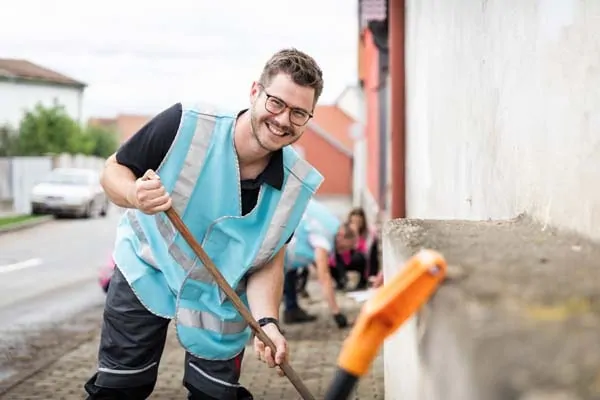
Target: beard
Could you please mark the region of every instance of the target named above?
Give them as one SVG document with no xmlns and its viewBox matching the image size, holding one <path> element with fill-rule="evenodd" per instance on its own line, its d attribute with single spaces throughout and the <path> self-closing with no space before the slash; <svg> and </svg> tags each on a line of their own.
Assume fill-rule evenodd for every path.
<svg viewBox="0 0 600 400">
<path fill-rule="evenodd" d="M 254 107 L 252 107 L 250 111 L 250 115 L 251 125 L 252 135 L 254 138 L 263 149 L 268 150 L 270 150 L 264 146 L 260 139 L 258 135 L 258 131 L 260 126 L 260 122 Z"/>
<path fill-rule="evenodd" d="M 261 139 L 260 130 L 263 127 L 271 134 L 270 130 L 267 125 L 267 123 L 283 132 L 281 138 L 285 138 L 289 141 L 284 145 L 289 145 L 297 141 L 300 137 L 300 135 L 296 135 L 295 130 L 290 126 L 283 126 L 273 119 L 265 118 L 261 120 L 254 107 L 250 111 L 250 118 L 252 133 L 252 135 L 259 145 L 259 146 L 268 151 L 272 152 L 281 149 L 280 145 L 274 148 L 269 147 L 265 142 L 265 140 Z"/>
</svg>

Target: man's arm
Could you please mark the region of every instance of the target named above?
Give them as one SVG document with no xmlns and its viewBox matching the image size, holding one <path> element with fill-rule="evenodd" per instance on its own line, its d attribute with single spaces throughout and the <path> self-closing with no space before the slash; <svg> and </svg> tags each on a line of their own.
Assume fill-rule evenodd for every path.
<svg viewBox="0 0 600 400">
<path fill-rule="evenodd" d="M 270 317 L 278 320 L 279 310 L 283 289 L 284 270 L 285 244 L 276 255 L 264 266 L 253 274 L 249 276 L 246 291 L 249 305 L 252 314 L 257 321 L 263 318 Z M 263 332 L 272 340 L 276 348 L 275 354 L 257 337 L 254 338 L 254 348 L 258 358 L 264 361 L 272 368 L 282 363 L 288 356 L 288 347 L 287 342 L 277 325 L 270 323 L 263 326 Z M 282 370 L 279 375 L 283 375 Z"/>
<path fill-rule="evenodd" d="M 334 316 L 340 313 L 340 309 L 337 303 L 329 266 L 329 255 L 333 250 L 333 239 L 324 234 L 319 222 L 314 220 L 310 227 L 311 233 L 308 240 L 312 248 L 313 248 L 315 261 L 314 262 L 317 272 L 317 276 L 321 286 L 323 295 L 328 304 L 329 308 Z"/>
<path fill-rule="evenodd" d="M 327 302 L 332 314 L 336 315 L 340 313 L 340 309 L 336 301 L 335 292 L 329 269 L 329 256 L 328 251 L 318 246 L 315 250 L 315 262 L 318 279 L 322 288 L 324 297 Z"/>
<path fill-rule="evenodd" d="M 134 198 L 135 188 L 135 183 L 137 178 L 129 168 L 118 163 L 115 154 L 113 154 L 106 160 L 104 168 L 101 175 L 101 184 L 110 200 L 119 207 L 128 208 L 135 208 L 136 206 Z"/>
<path fill-rule="evenodd" d="M 270 317 L 278 319 L 279 315 L 279 309 L 282 297 L 283 290 L 285 246 L 283 246 L 275 256 L 264 266 L 249 276 L 246 290 L 248 301 L 252 314 L 256 320 L 267 317 Z"/>
<path fill-rule="evenodd" d="M 118 151 L 107 159 L 101 177 L 101 183 L 111 201 L 121 207 L 131 208 L 138 207 L 135 191 L 136 180 L 141 177 L 149 170 L 157 170 L 171 146 L 177 132 L 182 112 L 182 105 L 178 103 L 160 113 L 144 126 L 120 147 Z M 154 192 L 154 198 L 158 197 Z"/>
</svg>

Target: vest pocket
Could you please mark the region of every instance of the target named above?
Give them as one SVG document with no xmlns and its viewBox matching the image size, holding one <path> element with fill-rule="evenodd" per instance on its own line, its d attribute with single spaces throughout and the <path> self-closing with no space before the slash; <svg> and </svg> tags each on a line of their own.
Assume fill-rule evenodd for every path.
<svg viewBox="0 0 600 400">
<path fill-rule="evenodd" d="M 179 291 L 179 298 L 182 299 L 192 301 L 199 301 L 201 298 L 204 292 L 215 289 L 212 285 L 204 284 L 205 287 L 203 288 L 201 283 L 194 281 L 190 279 L 184 280 L 184 282 Z"/>
</svg>

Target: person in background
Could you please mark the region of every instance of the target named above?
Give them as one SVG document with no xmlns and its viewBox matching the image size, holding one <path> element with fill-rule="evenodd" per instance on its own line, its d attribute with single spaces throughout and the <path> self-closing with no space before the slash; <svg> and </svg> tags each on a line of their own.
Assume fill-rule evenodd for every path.
<svg viewBox="0 0 600 400">
<path fill-rule="evenodd" d="M 324 205 L 312 199 L 309 203 L 303 217 L 288 246 L 285 259 L 286 271 L 284 286 L 284 297 L 285 303 L 284 322 L 288 324 L 301 323 L 313 321 L 316 317 L 307 313 L 298 304 L 298 290 L 297 281 L 299 268 L 305 268 L 311 265 L 315 266 L 324 297 L 338 327 L 343 328 L 348 325 L 348 321 L 337 303 L 328 261 L 331 255 L 336 251 L 345 252 L 352 249 L 356 243 L 356 234 L 347 223 L 341 223 L 337 217 Z"/>
<path fill-rule="evenodd" d="M 360 208 L 355 208 L 348 213 L 347 222 L 357 236 L 356 246 L 353 249 L 342 252 L 338 250 L 330 260 L 331 271 L 337 283 L 338 289 L 345 290 L 347 279 L 347 271 L 355 271 L 359 273 L 359 281 L 354 290 L 361 290 L 366 288 L 370 280 L 377 275 L 379 270 L 378 243 L 374 229 L 369 227 L 364 209 Z"/>
<path fill-rule="evenodd" d="M 337 290 L 343 291 L 347 289 L 348 279 L 347 275 L 348 271 L 356 271 L 359 275 L 359 281 L 353 290 L 359 290 L 365 288 L 367 285 L 366 272 L 367 261 L 365 255 L 354 248 L 346 249 L 341 249 L 336 247 L 335 251 L 331 255 L 329 259 L 330 274 L 331 274 L 335 282 Z M 357 237 L 356 231 L 348 225 Z"/>
<path fill-rule="evenodd" d="M 373 227 L 369 226 L 364 209 L 359 207 L 352 210 L 348 216 L 348 222 L 353 229 L 357 232 L 358 236 L 356 250 L 368 256 L 369 263 L 368 267 L 369 275 L 372 276 L 376 274 L 379 269 L 379 261 L 377 256 L 378 242 L 377 233 Z"/>
<path fill-rule="evenodd" d="M 380 287 L 383 285 L 384 281 L 383 271 L 379 271 L 377 275 L 373 276 L 372 275 L 369 279 L 370 286 L 375 289 Z"/>
</svg>

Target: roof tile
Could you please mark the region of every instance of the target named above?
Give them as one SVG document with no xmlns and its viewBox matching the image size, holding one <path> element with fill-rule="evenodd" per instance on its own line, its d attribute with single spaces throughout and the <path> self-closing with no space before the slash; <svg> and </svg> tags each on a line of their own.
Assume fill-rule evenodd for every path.
<svg viewBox="0 0 600 400">
<path fill-rule="evenodd" d="M 0 59 L 0 77 L 11 78 L 18 78 L 28 80 L 35 80 L 67 85 L 85 86 L 85 83 L 79 81 L 57 72 L 22 59 Z"/>
</svg>

